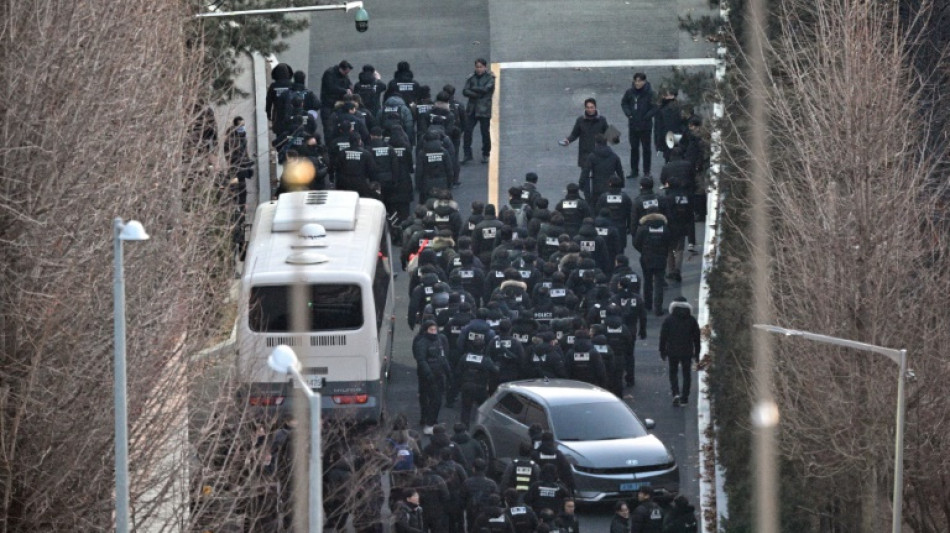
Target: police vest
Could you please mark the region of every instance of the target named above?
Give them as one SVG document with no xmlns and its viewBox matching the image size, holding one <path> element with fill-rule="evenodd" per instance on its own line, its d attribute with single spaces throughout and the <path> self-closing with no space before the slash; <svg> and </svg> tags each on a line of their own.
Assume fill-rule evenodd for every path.
<svg viewBox="0 0 950 533">
<path fill-rule="evenodd" d="M 513 488 L 523 493 L 528 491 L 531 485 L 535 481 L 534 476 L 536 469 L 536 464 L 531 460 L 520 458 L 515 458 L 512 463 L 514 476 L 514 484 Z"/>
</svg>

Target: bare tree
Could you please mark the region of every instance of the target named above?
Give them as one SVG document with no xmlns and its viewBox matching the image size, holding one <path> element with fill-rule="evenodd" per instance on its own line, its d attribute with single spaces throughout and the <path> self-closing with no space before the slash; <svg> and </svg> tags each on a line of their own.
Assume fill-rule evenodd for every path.
<svg viewBox="0 0 950 533">
<path fill-rule="evenodd" d="M 231 277 L 226 258 L 227 216 L 209 168 L 212 134 L 206 146 L 192 138 L 206 86 L 200 54 L 186 48 L 186 15 L 180 2 L 137 3 L 85 0 L 70 3 L 14 0 L 0 5 L 3 99 L 0 123 L 0 308 L 0 531 L 108 530 L 113 521 L 112 296 L 112 218 L 118 216 L 142 220 L 152 240 L 126 247 L 129 421 L 134 526 L 159 529 L 183 524 L 188 508 L 183 475 L 187 457 L 183 429 L 187 414 L 188 354 L 196 353 L 227 327 L 219 308 Z M 215 132 L 211 123 L 197 131 Z"/>
<path fill-rule="evenodd" d="M 908 350 L 917 379 L 908 389 L 904 519 L 915 531 L 936 532 L 950 529 L 950 456 L 946 413 L 950 398 L 940 390 L 950 373 L 942 347 L 949 343 L 947 295 L 950 291 L 950 271 L 947 267 L 948 235 L 945 218 L 946 178 L 938 173 L 948 154 L 931 152 L 931 137 L 945 138 L 923 106 L 935 73 L 915 71 L 913 54 L 930 13 L 926 6 L 902 19 L 897 4 L 824 0 L 809 2 L 790 0 L 776 4 L 776 33 L 767 52 L 770 63 L 769 88 L 771 151 L 771 303 L 778 324 Z M 799 511 L 812 517 L 813 531 L 878 531 L 886 529 L 893 464 L 897 369 L 885 358 L 798 341 L 778 342 L 773 377 L 782 418 L 780 450 L 807 489 L 807 507 Z M 729 154 L 740 173 L 747 162 L 745 146 L 738 145 Z M 735 127 L 742 129 L 740 114 Z"/>
</svg>

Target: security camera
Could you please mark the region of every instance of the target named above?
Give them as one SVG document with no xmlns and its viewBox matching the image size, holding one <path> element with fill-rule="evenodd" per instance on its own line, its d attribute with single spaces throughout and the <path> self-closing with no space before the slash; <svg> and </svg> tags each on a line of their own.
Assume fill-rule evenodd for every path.
<svg viewBox="0 0 950 533">
<path fill-rule="evenodd" d="M 357 31 L 361 33 L 368 31 L 369 21 L 369 17 L 368 13 L 365 9 L 361 7 L 356 11 L 355 16 L 355 26 Z"/>
</svg>

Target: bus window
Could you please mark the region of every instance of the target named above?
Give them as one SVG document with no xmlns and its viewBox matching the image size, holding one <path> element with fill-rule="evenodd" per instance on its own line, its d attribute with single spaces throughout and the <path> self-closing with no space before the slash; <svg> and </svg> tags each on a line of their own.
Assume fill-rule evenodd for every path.
<svg viewBox="0 0 950 533">
<path fill-rule="evenodd" d="M 325 284 L 311 285 L 308 306 L 310 321 L 309 331 L 327 331 L 357 329 L 363 326 L 361 292 L 358 285 Z M 289 286 L 256 286 L 251 288 L 251 297 L 249 319 L 249 327 L 252 331 L 268 333 L 288 332 L 290 328 L 289 309 L 290 303 Z"/>
</svg>

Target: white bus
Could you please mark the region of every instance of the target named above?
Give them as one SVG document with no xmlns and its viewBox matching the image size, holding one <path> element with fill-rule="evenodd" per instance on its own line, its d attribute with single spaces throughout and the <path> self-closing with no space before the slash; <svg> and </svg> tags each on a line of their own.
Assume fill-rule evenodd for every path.
<svg viewBox="0 0 950 533">
<path fill-rule="evenodd" d="M 282 344 L 293 348 L 302 364 L 301 372 L 310 385 L 321 392 L 324 415 L 378 420 L 384 408 L 385 390 L 392 354 L 394 326 L 391 251 L 385 208 L 378 200 L 362 199 L 352 191 L 306 191 L 281 194 L 278 200 L 257 207 L 242 278 L 238 325 L 238 369 L 243 379 L 250 384 L 246 400 L 251 407 L 286 408 L 292 395 L 293 382 L 285 375 L 275 373 L 265 364 L 273 348 Z M 291 288 L 305 291 L 306 307 L 299 306 L 305 316 L 293 323 L 291 317 Z M 304 324 L 295 332 L 292 323 Z"/>
</svg>

